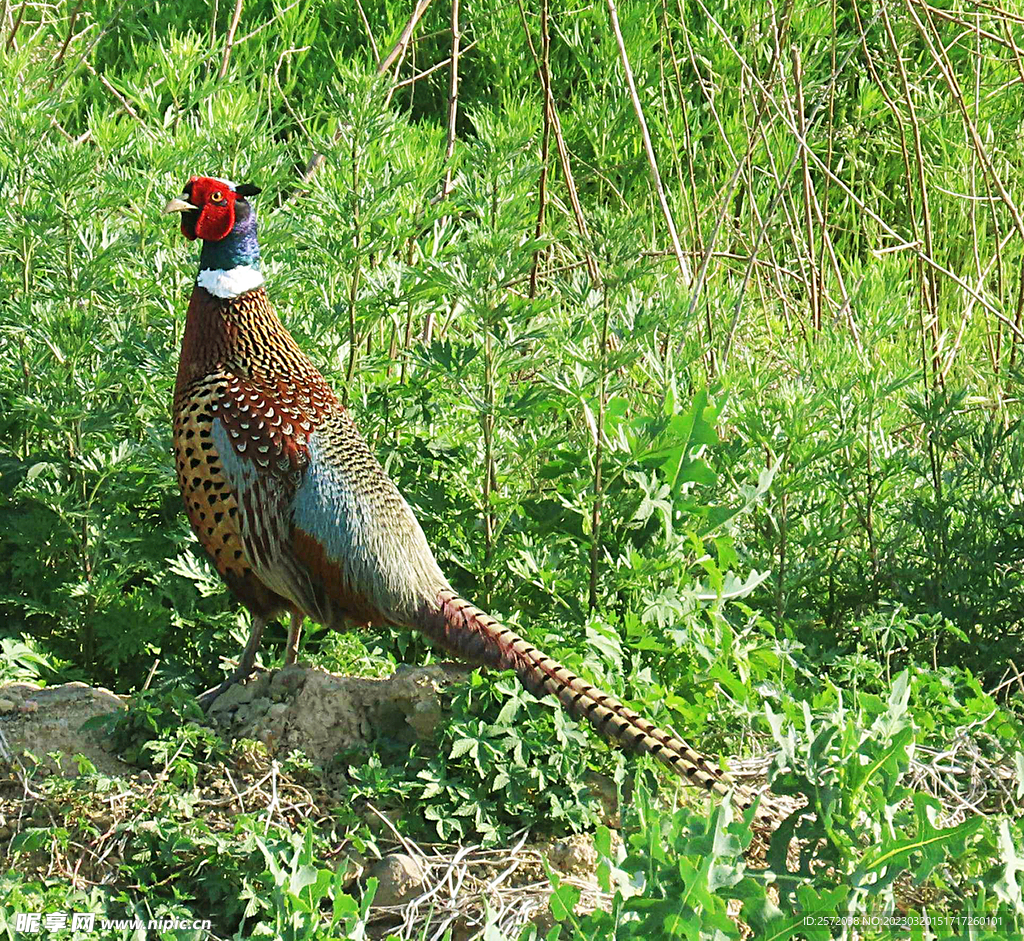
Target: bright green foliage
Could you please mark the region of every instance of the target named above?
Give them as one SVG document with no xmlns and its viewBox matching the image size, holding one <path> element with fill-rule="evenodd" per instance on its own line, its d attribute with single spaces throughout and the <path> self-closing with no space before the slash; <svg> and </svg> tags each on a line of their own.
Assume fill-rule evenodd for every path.
<svg viewBox="0 0 1024 941">
<path fill-rule="evenodd" d="M 110 747 L 126 762 L 150 769 L 160 769 L 176 784 L 193 786 L 196 778 L 196 762 L 224 756 L 223 744 L 212 730 L 198 723 L 204 716 L 188 689 L 170 686 L 158 691 L 144 690 L 134 694 L 127 710 L 99 716 L 85 722 L 81 728 L 108 730 Z"/>
<path fill-rule="evenodd" d="M 728 900 L 737 900 L 755 939 L 822 938 L 849 936 L 851 924 L 862 938 L 890 938 L 901 914 L 893 908 L 893 881 L 909 874 L 915 885 L 946 884 L 952 871 L 993 888 L 993 898 L 982 891 L 960 916 L 1005 932 L 1019 930 L 1024 914 L 1018 877 L 1021 867 L 1007 821 L 974 816 L 956 825 L 939 826 L 940 802 L 924 794 L 915 794 L 910 807 L 901 806 L 910 791 L 897 783 L 915 736 L 905 720 L 907 681 L 902 676 L 887 707 L 865 734 L 843 709 L 817 719 L 805 708 L 805 730 L 773 723 L 781 749 L 774 791 L 809 795 L 818 819 L 811 822 L 797 810 L 772 836 L 765 869 L 749 867 L 741 855 L 751 842 L 750 813 L 737 820 L 724 805 L 707 818 L 684 809 L 670 815 L 657 808 L 639 780 L 630 806 L 627 847 L 620 859 L 614 859 L 606 831 L 598 829 L 594 845 L 603 861 L 598 871 L 604 889 L 614 894 L 613 908 L 578 917 L 572 913 L 580 894 L 549 873 L 554 892 L 550 905 L 554 917 L 566 930 L 549 937 L 580 939 L 741 937 L 736 924 L 725 915 Z M 997 841 L 1000 863 L 987 874 L 971 865 L 978 847 Z M 941 937 L 960 936 L 948 909 L 929 910 Z M 786 861 L 792 837 L 803 841 L 797 868 Z M 765 892 L 768 885 L 777 893 L 777 901 Z"/>
<path fill-rule="evenodd" d="M 321 830 L 281 826 L 244 811 L 216 830 L 196 808 L 209 768 L 238 758 L 189 712 L 189 696 L 220 678 L 222 657 L 236 653 L 249 624 L 200 552 L 182 513 L 170 458 L 170 394 L 196 253 L 159 209 L 196 172 L 258 183 L 264 270 L 282 319 L 343 397 L 417 513 L 452 584 L 573 669 L 713 755 L 776 751 L 772 789 L 810 803 L 815 819 L 789 818 L 769 849 L 769 876 L 743 863 L 750 827 L 723 811 L 674 810 L 675 786 L 644 763 L 625 815 L 627 857 L 616 860 L 598 828 L 612 911 L 576 914 L 574 887 L 553 875 L 552 937 L 737 938 L 728 899 L 759 938 L 853 936 L 850 929 L 794 922 L 794 910 L 849 915 L 894 903 L 907 881 L 935 893 L 935 912 L 1002 918 L 1000 928 L 933 927 L 910 936 L 983 938 L 1024 933 L 1020 650 L 1024 627 L 1024 435 L 1019 400 L 1024 249 L 1016 191 L 1023 160 L 1019 94 L 1024 28 L 1015 14 L 981 5 L 619 2 L 618 18 L 683 256 L 675 257 L 604 2 L 464 0 L 453 157 L 446 162 L 451 3 L 430 4 L 403 59 L 382 78 L 374 72 L 407 23 L 412 0 L 247 0 L 229 52 L 230 2 L 27 1 L 0 6 L 0 682 L 98 682 L 137 698 L 112 731 L 122 755 L 162 777 L 122 823 L 137 849 L 124 860 L 125 882 L 106 894 L 24 879 L 35 853 L 61 858 L 104 833 L 83 808 L 109 791 L 87 768 L 76 785 L 35 780 L 39 793 L 68 803 L 69 814 L 30 820 L 4 848 L 0 937 L 15 911 L 214 912 L 223 936 L 361 937 L 366 914 L 320 862 L 346 840 L 372 845 L 356 806 L 395 811 L 400 831 L 417 839 L 502 842 L 527 824 L 552 833 L 593 827 L 602 812 L 588 789 L 592 771 L 625 781 L 623 757 L 501 676 L 476 676 L 456 690 L 433 748 L 387 740 L 328 769 L 343 811 Z M 326 668 L 375 675 L 435 656 L 416 634 L 386 630 L 327 637 L 308 628 L 305 658 Z M 547 9 L 551 94 L 579 207 L 577 214 L 537 73 Z M 967 745 L 993 769 L 1015 772 L 976 800 L 962 763 Z M 785 867 L 785 833 L 804 839 L 796 874 Z M 270 627 L 261 662 L 276 664 L 285 631 Z M 295 755 L 280 764 L 295 775 L 321 774 Z"/>
<path fill-rule="evenodd" d="M 376 890 L 377 879 L 369 878 L 361 903 L 357 903 L 342 891 L 345 870 L 340 866 L 335 872 L 318 867 L 312 827 L 307 825 L 301 846 L 282 864 L 280 850 L 276 847 L 272 850 L 260 836 L 254 836 L 255 842 L 266 861 L 267 869 L 263 880 L 271 890 L 268 907 L 273 914 L 273 921 L 259 923 L 253 932 L 252 937 L 269 937 L 283 941 L 312 941 L 337 937 L 344 930 L 345 937 L 355 939 L 363 937 L 367 915 Z M 327 924 L 321 924 L 320 903 L 326 900 L 331 903 L 331 917 Z"/>
</svg>

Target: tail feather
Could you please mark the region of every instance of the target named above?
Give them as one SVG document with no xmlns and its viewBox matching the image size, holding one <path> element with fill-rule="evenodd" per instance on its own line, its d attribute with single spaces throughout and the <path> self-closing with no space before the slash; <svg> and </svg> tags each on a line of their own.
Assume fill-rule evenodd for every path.
<svg viewBox="0 0 1024 941">
<path fill-rule="evenodd" d="M 731 793 L 733 800 L 745 809 L 753 805 L 754 797 L 682 740 L 661 729 L 620 702 L 579 677 L 520 637 L 515 632 L 464 599 L 449 591 L 441 591 L 438 596 L 439 611 L 424 631 L 443 647 L 467 659 L 498 669 L 513 669 L 524 687 L 536 697 L 552 694 L 575 719 L 587 719 L 603 736 L 616 740 L 632 751 L 650 754 L 686 781 L 721 795 Z"/>
</svg>

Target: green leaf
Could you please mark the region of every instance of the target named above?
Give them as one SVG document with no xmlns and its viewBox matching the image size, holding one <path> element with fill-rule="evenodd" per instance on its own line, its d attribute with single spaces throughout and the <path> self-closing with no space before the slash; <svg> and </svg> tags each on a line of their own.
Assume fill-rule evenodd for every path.
<svg viewBox="0 0 1024 941">
<path fill-rule="evenodd" d="M 866 755 L 870 759 L 865 763 L 856 761 L 848 765 L 848 785 L 850 789 L 851 799 L 856 800 L 864 788 L 871 780 L 877 772 L 892 761 L 892 770 L 894 774 L 905 768 L 908 761 L 906 750 L 914 735 L 913 728 L 905 727 L 884 747 L 876 752 L 874 742 L 870 739 L 858 751 L 858 755 Z"/>
<path fill-rule="evenodd" d="M 979 816 L 971 817 L 953 827 L 942 829 L 937 828 L 933 821 L 941 811 L 941 805 L 931 796 L 918 793 L 913 796 L 917 833 L 911 837 L 885 840 L 879 848 L 866 851 L 858 870 L 859 874 L 878 873 L 884 870 L 893 871 L 909 868 L 911 856 L 919 856 L 919 861 L 915 874 L 915 881 L 919 884 L 947 857 L 958 858 L 964 854 L 967 841 L 985 824 L 985 818 Z"/>
<path fill-rule="evenodd" d="M 1001 874 L 992 884 L 992 889 L 1001 900 L 1011 907 L 1018 916 L 1024 916 L 1024 895 L 1021 888 L 1024 883 L 1024 858 L 1020 855 L 1011 835 L 1009 822 L 1005 817 L 998 821 L 998 846 Z"/>
<path fill-rule="evenodd" d="M 581 895 L 580 890 L 573 886 L 563 885 L 554 889 L 549 899 L 549 905 L 552 915 L 556 921 L 562 922 L 573 913 Z"/>
<path fill-rule="evenodd" d="M 468 738 L 463 738 L 454 743 L 449 753 L 449 758 L 456 759 L 468 754 L 476 756 L 479 745 L 479 740 Z"/>
<path fill-rule="evenodd" d="M 50 827 L 26 827 L 15 835 L 10 842 L 10 853 L 29 853 L 37 851 L 48 845 L 53 835 Z"/>
</svg>

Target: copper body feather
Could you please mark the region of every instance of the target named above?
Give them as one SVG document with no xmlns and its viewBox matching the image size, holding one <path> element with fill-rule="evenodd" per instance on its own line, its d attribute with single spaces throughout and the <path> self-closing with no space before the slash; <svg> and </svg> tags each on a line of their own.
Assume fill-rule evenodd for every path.
<svg viewBox="0 0 1024 941">
<path fill-rule="evenodd" d="M 650 753 L 685 780 L 720 793 L 731 791 L 744 807 L 753 797 L 691 747 L 577 676 L 458 595 L 446 581 L 409 506 L 384 471 L 324 379 L 276 317 L 263 286 L 233 298 L 215 297 L 197 284 L 191 298 L 175 390 L 174 445 L 178 475 L 188 514 L 198 539 L 233 592 L 254 614 L 254 624 L 288 611 L 339 628 L 348 623 L 389 623 L 419 630 L 443 648 L 471 662 L 514 671 L 526 689 L 539 697 L 550 693 L 575 717 L 588 720 L 603 734 L 636 751 Z M 258 648 L 259 632 L 255 629 L 247 653 Z"/>
</svg>

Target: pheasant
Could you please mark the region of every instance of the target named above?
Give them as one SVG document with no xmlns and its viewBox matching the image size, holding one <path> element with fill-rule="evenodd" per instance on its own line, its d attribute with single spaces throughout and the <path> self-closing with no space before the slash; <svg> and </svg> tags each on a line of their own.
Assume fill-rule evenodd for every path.
<svg viewBox="0 0 1024 941">
<path fill-rule="evenodd" d="M 285 612 L 291 615 L 286 662 L 294 662 L 304 616 L 336 629 L 351 624 L 386 623 L 420 631 L 437 646 L 477 665 L 514 670 L 521 684 L 537 698 L 551 693 L 574 718 L 586 718 L 601 733 L 635 751 L 650 753 L 684 780 L 751 806 L 754 798 L 690 746 L 577 676 L 458 594 L 446 580 L 409 505 L 377 461 L 348 412 L 275 314 L 260 269 L 256 214 L 249 200 L 260 188 L 211 177 L 192 177 L 180 197 L 169 200 L 164 211 L 181 213 L 181 231 L 188 240 L 203 239 L 198 275 L 189 304 L 174 393 L 173 440 L 178 479 L 192 529 L 231 591 L 252 614 L 252 629 L 237 668 L 223 683 L 199 697 L 205 708 L 229 685 L 250 675 L 265 624 Z"/>
</svg>

